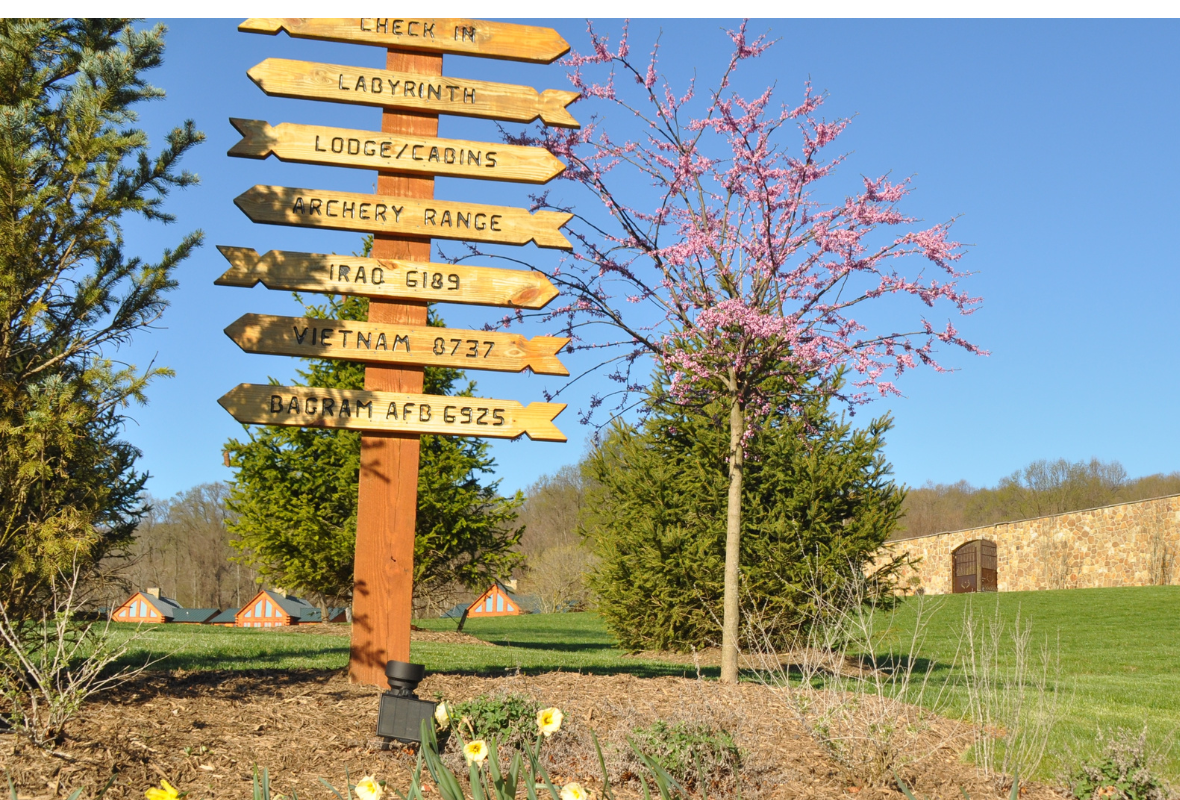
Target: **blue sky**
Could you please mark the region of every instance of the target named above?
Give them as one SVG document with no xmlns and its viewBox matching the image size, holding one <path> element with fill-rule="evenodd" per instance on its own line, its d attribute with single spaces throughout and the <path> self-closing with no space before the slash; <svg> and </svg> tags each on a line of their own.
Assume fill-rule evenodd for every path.
<svg viewBox="0 0 1180 800">
<path fill-rule="evenodd" d="M 897 421 L 885 451 L 902 483 L 967 481 L 986 486 L 1035 458 L 1118 458 L 1132 476 L 1180 470 L 1180 433 L 1176 298 L 1180 280 L 1176 241 L 1180 223 L 1180 83 L 1180 23 L 1173 21 L 962 21 L 752 20 L 749 29 L 782 38 L 767 54 L 743 67 L 742 88 L 751 91 L 773 83 L 782 103 L 796 102 L 806 79 L 828 94 L 826 116 L 856 116 L 838 148 L 849 155 L 831 189 L 841 191 L 862 175 L 913 176 L 915 190 L 902 208 L 930 223 L 956 216 L 955 237 L 972 245 L 962 265 L 976 273 L 964 285 L 985 300 L 974 316 L 952 320 L 967 338 L 992 352 L 987 358 L 944 352 L 951 375 L 918 369 L 898 380 L 905 397 L 875 402 L 859 410 L 862 418 L 890 411 Z M 366 171 L 228 158 L 225 151 L 237 141 L 229 116 L 377 130 L 379 109 L 266 97 L 245 72 L 267 56 L 381 67 L 383 50 L 239 33 L 236 20 L 170 20 L 165 65 L 149 75 L 168 98 L 142 107 L 140 121 L 158 148 L 167 129 L 191 117 L 209 138 L 185 162 L 203 182 L 168 199 L 175 226 L 126 222 L 127 250 L 152 259 L 189 229 L 203 228 L 207 245 L 179 269 L 180 284 L 157 330 L 139 336 L 117 356 L 143 366 L 150 360 L 176 369 L 176 377 L 151 386 L 148 406 L 132 408 L 126 437 L 143 451 L 151 493 L 164 497 L 198 483 L 231 478 L 220 456 L 224 442 L 243 430 L 215 401 L 235 384 L 293 377 L 295 359 L 244 354 L 221 331 L 244 312 L 298 314 L 288 293 L 213 286 L 226 265 L 214 245 L 348 254 L 360 248 L 358 235 L 252 224 L 231 201 L 255 183 L 372 192 L 375 177 Z M 662 64 L 673 84 L 709 83 L 728 58 L 727 21 L 643 20 L 631 23 L 632 46 L 641 55 L 661 33 Z M 576 421 L 589 389 L 558 420 L 570 443 L 492 442 L 503 490 L 514 490 L 581 457 L 589 430 Z M 564 68 L 446 56 L 444 73 L 546 88 L 566 88 Z M 529 185 L 440 179 L 436 196 L 505 205 L 528 205 Z M 471 372 L 481 395 L 530 402 L 559 381 L 541 376 Z M 440 136 L 496 141 L 494 122 L 443 117 Z M 441 306 L 450 327 L 478 327 L 501 313 L 492 308 Z M 583 20 L 526 21 L 556 27 L 577 50 L 588 46 Z M 618 21 L 595 21 L 598 30 L 618 32 Z M 589 117 L 590 103 L 570 107 L 578 119 Z M 549 257 L 530 244 L 517 255 Z M 937 309 L 932 321 L 945 321 L 948 309 Z M 907 322 L 918 310 L 898 310 Z"/>
</svg>

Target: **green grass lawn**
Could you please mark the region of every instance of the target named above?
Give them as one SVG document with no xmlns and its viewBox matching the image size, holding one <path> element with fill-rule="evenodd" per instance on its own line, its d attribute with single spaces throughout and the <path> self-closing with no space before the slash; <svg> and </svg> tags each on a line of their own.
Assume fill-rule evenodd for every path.
<svg viewBox="0 0 1180 800">
<path fill-rule="evenodd" d="M 979 617 L 989 617 L 997 610 L 1009 622 L 1018 613 L 1032 622 L 1034 639 L 1059 647 L 1067 705 L 1064 718 L 1052 735 L 1051 755 L 1042 776 L 1054 777 L 1068 751 L 1092 752 L 1096 730 L 1121 726 L 1139 730 L 1147 723 L 1151 744 L 1161 747 L 1180 730 L 1180 587 L 1140 588 L 1053 591 L 925 598 L 928 628 L 921 654 L 937 664 L 936 679 L 949 685 L 953 704 L 961 706 L 961 672 L 951 668 L 964 612 L 971 607 Z M 432 671 L 495 675 L 518 669 L 534 672 L 561 670 L 601 673 L 629 673 L 644 676 L 696 674 L 691 667 L 630 658 L 617 647 L 596 613 L 576 613 L 468 620 L 464 631 L 499 646 L 414 643 L 411 658 Z M 348 638 L 271 630 L 165 625 L 146 631 L 127 661 L 140 664 L 148 656 L 163 656 L 156 669 L 344 669 L 348 656 Z M 902 641 L 914 625 L 916 603 L 909 601 L 882 621 L 888 641 Z M 1180 750 L 1179 746 L 1166 758 L 1165 775 L 1180 784 Z M 432 630 L 454 630 L 455 620 L 420 620 L 416 624 Z M 716 677 L 716 669 L 703 671 L 709 677 Z M 118 625 L 127 632 L 134 626 Z"/>
<path fill-rule="evenodd" d="M 494 675 L 518 669 L 529 672 L 561 670 L 611 674 L 624 673 L 647 676 L 696 674 L 694 668 L 629 657 L 617 646 L 595 613 L 571 613 L 468 620 L 463 632 L 500 646 L 413 642 L 410 659 L 435 672 L 457 672 Z M 347 666 L 349 640 L 343 636 L 306 634 L 288 630 L 177 625 L 163 625 L 140 630 L 141 635 L 121 664 L 142 664 L 147 658 L 160 659 L 152 668 L 196 670 L 209 669 L 342 669 Z M 455 630 L 457 621 L 452 619 L 417 620 L 415 624 L 431 630 Z M 111 626 L 122 635 L 130 635 L 137 626 L 124 623 Z M 718 669 L 701 671 L 716 678 Z"/>
<path fill-rule="evenodd" d="M 1038 652 L 1047 639 L 1052 652 L 1060 654 L 1065 715 L 1051 736 L 1051 756 L 1043 771 L 1051 778 L 1069 751 L 1092 753 L 1097 731 L 1125 727 L 1138 732 L 1147 724 L 1150 744 L 1164 751 L 1180 730 L 1180 586 L 1001 593 L 925 598 L 928 626 L 921 654 L 937 661 L 939 679 L 952 687 L 951 700 L 961 708 L 963 693 L 955 688 L 963 672 L 949 669 L 959 643 L 964 612 L 972 611 L 977 619 L 991 620 L 997 610 L 1010 629 L 1017 613 L 1032 625 L 1032 638 Z M 911 601 L 889 618 L 893 642 L 906 641 L 914 626 L 916 604 Z M 1165 757 L 1165 771 L 1171 781 L 1180 783 L 1180 746 Z"/>
</svg>

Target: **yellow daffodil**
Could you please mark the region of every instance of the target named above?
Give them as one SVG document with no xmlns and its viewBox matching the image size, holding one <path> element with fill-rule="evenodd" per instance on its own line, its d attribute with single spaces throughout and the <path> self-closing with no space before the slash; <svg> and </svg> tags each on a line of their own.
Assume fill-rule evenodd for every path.
<svg viewBox="0 0 1180 800">
<path fill-rule="evenodd" d="M 445 703 L 439 703 L 436 707 L 434 714 L 434 717 L 437 723 L 440 728 L 447 728 L 450 723 L 449 712 Z"/>
<path fill-rule="evenodd" d="M 562 723 L 563 717 L 563 713 L 557 708 L 551 707 L 539 711 L 537 715 L 537 722 L 540 732 L 547 737 L 558 731 Z"/>
<path fill-rule="evenodd" d="M 147 800 L 178 800 L 180 793 L 166 780 L 161 780 L 160 788 L 150 788 L 145 791 L 145 796 Z"/>
<path fill-rule="evenodd" d="M 366 776 L 355 785 L 354 790 L 357 800 L 381 800 L 384 792 L 383 788 L 376 780 L 373 776 Z"/>
<path fill-rule="evenodd" d="M 578 782 L 572 782 L 564 785 L 560 792 L 560 796 L 561 800 L 587 800 L 589 794 Z"/>
<path fill-rule="evenodd" d="M 486 758 L 488 754 L 488 749 L 484 740 L 476 739 L 464 746 L 464 755 L 468 763 L 474 763 L 481 764 Z"/>
</svg>

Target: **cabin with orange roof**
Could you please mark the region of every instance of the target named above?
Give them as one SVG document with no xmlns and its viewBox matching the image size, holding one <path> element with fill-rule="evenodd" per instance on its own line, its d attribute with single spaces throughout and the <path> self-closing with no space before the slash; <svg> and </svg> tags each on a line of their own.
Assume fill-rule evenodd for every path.
<svg viewBox="0 0 1180 800">
<path fill-rule="evenodd" d="M 111 620 L 117 622 L 142 623 L 165 623 L 173 621 L 175 613 L 182 606 L 173 599 L 162 596 L 158 587 L 152 587 L 141 592 L 137 591 L 112 611 Z"/>
<path fill-rule="evenodd" d="M 319 623 L 323 621 L 323 613 L 321 609 L 280 589 L 264 589 L 234 614 L 234 625 L 238 627 L 281 627 L 300 624 Z M 328 622 L 347 622 L 346 608 L 328 608 Z M 220 618 L 215 618 L 214 624 L 220 624 Z"/>
<path fill-rule="evenodd" d="M 497 581 L 466 608 L 467 618 L 484 617 L 492 617 L 533 613 L 539 610 L 539 605 L 534 597 L 516 595 L 515 590 L 515 580 L 507 584 Z"/>
</svg>

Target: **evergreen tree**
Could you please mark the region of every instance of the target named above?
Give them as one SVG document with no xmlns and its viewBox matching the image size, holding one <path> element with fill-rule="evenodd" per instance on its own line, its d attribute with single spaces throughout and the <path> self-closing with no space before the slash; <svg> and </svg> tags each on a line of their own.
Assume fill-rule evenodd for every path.
<svg viewBox="0 0 1180 800">
<path fill-rule="evenodd" d="M 252 428 L 249 441 L 229 441 L 230 465 L 237 469 L 228 504 L 238 517 L 229 524 L 244 562 L 256 569 L 263 580 L 328 601 L 346 602 L 352 593 L 360 455 L 360 432 L 347 430 L 272 426 Z M 498 480 L 481 484 L 481 478 L 495 469 L 486 441 L 476 438 L 423 435 L 421 441 L 414 563 L 415 607 L 420 610 L 437 602 L 452 584 L 482 590 L 490 579 L 505 577 L 522 557 L 513 551 L 524 529 L 512 527 L 523 497 L 504 498 L 497 495 Z M 365 365 L 339 359 L 308 360 L 308 370 L 299 371 L 299 385 L 345 389 L 363 389 Z M 307 317 L 356 320 L 367 319 L 367 298 L 330 298 L 325 306 L 306 306 Z M 454 391 L 463 373 L 454 369 L 426 367 L 424 389 L 426 394 L 471 396 L 476 386 L 471 381 L 459 392 Z M 432 310 L 429 324 L 443 326 Z"/>
<path fill-rule="evenodd" d="M 591 579 L 601 615 L 622 646 L 633 650 L 697 648 L 719 644 L 723 601 L 728 481 L 728 430 L 717 422 L 719 406 L 701 411 L 658 406 L 641 427 L 616 425 L 583 465 L 590 485 L 584 529 L 594 542 L 599 564 Z M 780 645 L 807 620 L 814 591 L 833 592 L 865 567 L 896 526 L 905 492 L 890 481 L 891 468 L 881 451 L 892 422 L 887 416 L 874 420 L 863 430 L 833 416 L 826 400 L 816 398 L 795 415 L 772 417 L 750 440 L 742 500 L 741 573 L 744 603 L 756 611 Z M 878 576 L 886 585 L 897 565 L 884 564 Z"/>
<path fill-rule="evenodd" d="M 152 157 L 145 132 L 135 127 L 137 103 L 162 97 L 163 92 L 145 82 L 144 73 L 162 63 L 164 26 L 136 32 L 124 19 L 4 19 L 0 21 L 0 299 L 0 599 L 12 617 L 38 610 L 48 583 L 61 571 L 88 570 L 107 554 L 127 544 L 145 509 L 140 497 L 147 475 L 135 469 L 140 452 L 121 438 L 127 404 L 143 401 L 150 380 L 172 372 L 153 365 L 144 370 L 112 360 L 114 351 L 162 315 L 177 265 L 202 241 L 200 231 L 188 235 L 153 264 L 124 256 L 121 220 L 128 213 L 167 223 L 174 219 L 161 209 L 168 190 L 197 183 L 196 176 L 177 168 L 182 155 L 204 138 L 189 121 L 169 134 L 166 147 Z"/>
</svg>

